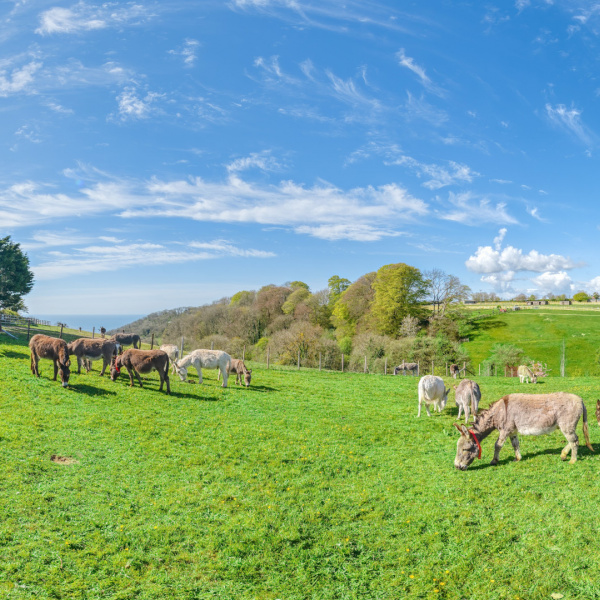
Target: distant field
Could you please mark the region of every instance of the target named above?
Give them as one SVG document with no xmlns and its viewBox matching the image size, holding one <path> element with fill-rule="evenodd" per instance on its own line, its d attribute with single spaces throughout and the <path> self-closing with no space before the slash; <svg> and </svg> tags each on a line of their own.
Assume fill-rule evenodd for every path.
<svg viewBox="0 0 600 600">
<path fill-rule="evenodd" d="M 479 329 L 465 346 L 476 369 L 479 363 L 487 358 L 494 343 L 512 343 L 522 348 L 531 358 L 548 364 L 552 376 L 558 376 L 560 372 L 561 345 L 564 339 L 566 350 L 566 374 L 572 376 L 600 375 L 600 367 L 595 356 L 600 346 L 600 311 L 578 310 L 572 309 L 566 310 L 541 308 L 539 309 L 496 314 L 488 320 L 481 321 Z"/>
<path fill-rule="evenodd" d="M 457 414 L 452 395 L 444 414 L 417 419 L 416 378 L 310 371 L 254 369 L 252 388 L 218 388 L 215 372 L 207 372 L 202 386 L 173 381 L 171 397 L 158 392 L 158 377 L 149 377 L 144 390 L 129 387 L 125 376 L 115 383 L 94 373 L 72 377 L 68 390 L 48 379 L 52 364 L 42 360 L 42 379 L 31 377 L 27 347 L 0 336 L 2 485 L 0 489 L 0 590 L 9 598 L 118 599 L 336 599 L 447 598 L 451 599 L 548 598 L 555 592 L 570 600 L 600 598 L 600 555 L 595 508 L 599 503 L 600 432 L 594 417 L 595 402 L 600 396 L 600 379 L 550 378 L 536 386 L 520 386 L 515 379 L 481 378 L 484 407 L 510 390 L 571 391 L 582 395 L 589 409 L 591 436 L 598 455 L 581 446 L 579 462 L 571 466 L 558 458 L 565 441 L 559 433 L 520 440 L 524 461 L 515 464 L 510 443 L 503 449 L 499 467 L 490 467 L 495 434 L 483 442 L 483 458 L 465 473 L 453 470 L 457 434 L 452 424 Z M 50 461 L 52 455 L 63 457 L 60 463 Z"/>
</svg>

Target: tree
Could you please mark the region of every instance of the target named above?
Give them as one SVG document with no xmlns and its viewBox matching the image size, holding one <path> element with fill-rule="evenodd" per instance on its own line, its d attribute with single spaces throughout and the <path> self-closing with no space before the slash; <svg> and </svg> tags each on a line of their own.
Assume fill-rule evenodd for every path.
<svg viewBox="0 0 600 600">
<path fill-rule="evenodd" d="M 348 279 L 344 278 L 335 275 L 330 277 L 328 281 L 329 295 L 329 304 L 334 305 L 340 297 L 342 293 L 346 291 L 351 284 L 351 283 Z"/>
<path fill-rule="evenodd" d="M 340 338 L 354 336 L 357 331 L 359 324 L 363 324 L 370 319 L 370 309 L 374 296 L 373 283 L 376 277 L 376 272 L 371 272 L 362 276 L 348 287 L 341 295 L 333 308 L 332 317 L 333 323 L 336 328 L 336 335 Z"/>
<path fill-rule="evenodd" d="M 579 302 L 586 302 L 590 299 L 589 295 L 585 292 L 584 291 L 580 291 L 573 295 L 573 300 Z"/>
<path fill-rule="evenodd" d="M 418 316 L 423 312 L 421 304 L 425 299 L 428 291 L 427 281 L 418 269 L 402 262 L 381 267 L 377 272 L 373 287 L 375 293 L 372 308 L 372 312 L 377 324 L 378 329 L 381 333 L 395 336 L 399 335 L 402 322 L 407 315 Z"/>
<path fill-rule="evenodd" d="M 8 309 L 17 311 L 22 310 L 27 310 L 22 297 L 30 292 L 33 287 L 34 279 L 33 274 L 29 268 L 29 260 L 27 256 L 21 249 L 19 243 L 11 242 L 9 235 L 7 237 L 0 239 L 0 309 Z"/>
<path fill-rule="evenodd" d="M 434 314 L 444 315 L 449 305 L 455 303 L 462 301 L 468 298 L 471 291 L 469 287 L 461 283 L 458 277 L 446 273 L 440 269 L 435 268 L 422 274 L 428 280 L 429 291 L 428 296 L 433 308 Z"/>
</svg>

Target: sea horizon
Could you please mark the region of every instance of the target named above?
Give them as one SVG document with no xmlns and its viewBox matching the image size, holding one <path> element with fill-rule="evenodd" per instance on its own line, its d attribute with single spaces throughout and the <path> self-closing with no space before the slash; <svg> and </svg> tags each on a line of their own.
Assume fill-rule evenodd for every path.
<svg viewBox="0 0 600 600">
<path fill-rule="evenodd" d="M 82 315 L 52 314 L 35 313 L 24 316 L 31 317 L 50 322 L 51 325 L 56 325 L 57 322 L 65 323 L 68 328 L 75 329 L 81 328 L 84 331 L 99 331 L 101 327 L 105 327 L 107 331 L 119 328 L 145 316 L 138 314 L 104 315 L 98 314 Z"/>
</svg>

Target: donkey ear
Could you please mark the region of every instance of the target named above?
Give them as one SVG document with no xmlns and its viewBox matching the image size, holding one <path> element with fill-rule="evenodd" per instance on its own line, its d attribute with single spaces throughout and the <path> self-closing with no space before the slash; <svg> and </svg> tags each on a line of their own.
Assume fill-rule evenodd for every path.
<svg viewBox="0 0 600 600">
<path fill-rule="evenodd" d="M 468 436 L 470 435 L 468 431 L 468 430 L 464 424 L 453 423 L 454 427 L 455 426 L 462 436 L 470 437 Z"/>
</svg>

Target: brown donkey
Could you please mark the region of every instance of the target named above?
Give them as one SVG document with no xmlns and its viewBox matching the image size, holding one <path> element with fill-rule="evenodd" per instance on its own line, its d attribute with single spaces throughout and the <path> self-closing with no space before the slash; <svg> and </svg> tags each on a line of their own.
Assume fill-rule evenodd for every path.
<svg viewBox="0 0 600 600">
<path fill-rule="evenodd" d="M 38 365 L 40 358 L 49 359 L 53 361 L 54 365 L 54 373 L 53 380 L 57 381 L 57 374 L 60 374 L 61 382 L 63 387 L 67 387 L 70 375 L 70 364 L 68 347 L 66 342 L 61 339 L 48 336 L 41 334 L 37 334 L 32 337 L 29 343 L 29 347 L 31 351 L 31 371 L 34 376 L 40 377 L 39 367 Z"/>
</svg>

